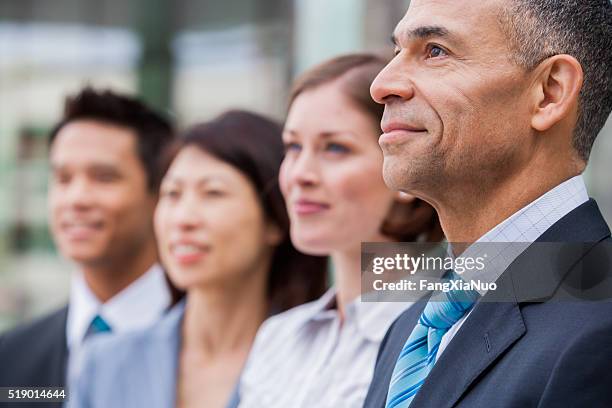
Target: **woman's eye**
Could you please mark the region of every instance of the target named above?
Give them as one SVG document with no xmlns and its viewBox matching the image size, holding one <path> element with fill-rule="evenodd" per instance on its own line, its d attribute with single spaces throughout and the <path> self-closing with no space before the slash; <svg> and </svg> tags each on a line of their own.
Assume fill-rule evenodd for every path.
<svg viewBox="0 0 612 408">
<path fill-rule="evenodd" d="M 225 193 L 225 192 L 221 190 L 215 189 L 210 189 L 205 191 L 205 195 L 209 197 L 220 197 L 226 194 Z"/>
<path fill-rule="evenodd" d="M 336 143 L 328 143 L 326 147 L 326 151 L 332 152 L 335 153 L 345 153 L 349 152 L 349 150 L 346 146 Z"/>
<path fill-rule="evenodd" d="M 163 198 L 169 198 L 174 199 L 178 198 L 180 194 L 178 190 L 163 190 L 160 192 L 160 196 Z"/>
<path fill-rule="evenodd" d="M 285 153 L 289 152 L 290 151 L 298 151 L 302 148 L 301 147 L 298 143 L 292 142 L 286 142 L 285 144 L 284 142 L 284 147 Z"/>
<path fill-rule="evenodd" d="M 430 58 L 437 58 L 441 57 L 446 56 L 448 55 L 446 51 L 441 47 L 436 45 L 429 45 L 428 47 L 427 56 Z"/>
</svg>

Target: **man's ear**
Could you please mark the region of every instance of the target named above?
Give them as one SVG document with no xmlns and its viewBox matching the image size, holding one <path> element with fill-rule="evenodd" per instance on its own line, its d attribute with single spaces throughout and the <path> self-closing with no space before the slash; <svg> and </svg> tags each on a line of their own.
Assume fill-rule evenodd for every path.
<svg viewBox="0 0 612 408">
<path fill-rule="evenodd" d="M 573 56 L 562 54 L 548 58 L 537 67 L 538 73 L 534 86 L 534 111 L 531 122 L 531 126 L 538 131 L 546 131 L 570 115 L 577 110 L 580 91 L 582 87 L 584 74 L 580 64 Z"/>
</svg>

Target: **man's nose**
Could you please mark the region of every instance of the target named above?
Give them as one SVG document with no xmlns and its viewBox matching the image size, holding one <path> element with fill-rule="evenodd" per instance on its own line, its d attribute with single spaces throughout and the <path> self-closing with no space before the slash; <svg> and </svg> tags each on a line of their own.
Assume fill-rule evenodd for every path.
<svg viewBox="0 0 612 408">
<path fill-rule="evenodd" d="M 68 205 L 76 208 L 83 209 L 93 206 L 95 199 L 95 187 L 84 177 L 78 177 L 71 181 L 67 188 L 62 192 L 60 194 Z"/>
<path fill-rule="evenodd" d="M 374 80 L 371 86 L 370 91 L 372 97 L 378 104 L 386 104 L 395 99 L 408 100 L 414 96 L 414 84 L 411 76 L 409 63 L 402 58 L 401 54 L 390 61 L 377 76 Z"/>
</svg>

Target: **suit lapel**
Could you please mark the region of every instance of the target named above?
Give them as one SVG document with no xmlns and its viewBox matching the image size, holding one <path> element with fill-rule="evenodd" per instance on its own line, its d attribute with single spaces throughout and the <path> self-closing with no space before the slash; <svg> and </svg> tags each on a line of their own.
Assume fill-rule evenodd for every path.
<svg viewBox="0 0 612 408">
<path fill-rule="evenodd" d="M 44 384 L 62 386 L 66 385 L 68 351 L 67 347 L 66 330 L 68 307 L 64 307 L 53 316 L 49 323 L 49 331 L 45 340 L 49 345 L 48 356 L 49 360 L 45 364 L 41 365 L 40 379 L 39 384 Z"/>
<path fill-rule="evenodd" d="M 171 349 L 170 339 L 164 338 L 157 338 L 147 350 L 146 361 L 145 368 L 146 372 L 142 373 L 143 377 L 147 379 L 140 389 L 145 393 L 144 400 L 149 401 L 148 407 L 158 407 L 160 408 L 174 406 L 175 402 L 177 379 L 177 356 Z"/>
<path fill-rule="evenodd" d="M 481 301 L 474 308 L 470 316 L 462 326 L 434 366 L 412 403 L 410 407 L 452 407 L 475 379 L 496 359 L 516 341 L 525 334 L 526 330 L 518 304 L 514 302 L 507 302 L 495 303 Z M 505 290 L 508 296 L 511 289 L 511 283 L 507 278 L 504 283 L 501 278 L 498 282 L 498 290 Z"/>
<path fill-rule="evenodd" d="M 474 308 L 468 318 L 438 360 L 413 401 L 411 407 L 453 407 L 477 377 L 501 355 L 527 332 L 519 305 L 523 301 L 544 300 L 552 296 L 563 278 L 571 268 L 594 244 L 610 236 L 610 232 L 594 200 L 589 200 L 556 223 L 539 238 L 537 242 L 573 242 L 588 243 L 566 255 L 561 264 L 549 262 L 551 254 L 541 253 L 544 247 L 556 253 L 562 246 L 552 245 L 547 247 L 532 245 L 513 262 L 497 281 L 497 290 L 488 292 Z M 534 284 L 534 277 L 551 276 L 557 275 L 557 279 L 543 279 Z M 399 351 L 393 355 L 397 358 Z"/>
<path fill-rule="evenodd" d="M 382 352 L 377 360 L 375 369 L 376 375 L 376 380 L 371 383 L 365 403 L 363 407 L 379 407 L 384 408 L 389 385 L 396 362 L 406 340 L 416 324 L 427 302 L 429 295 L 424 299 L 420 300 L 400 315 L 387 334 L 380 347 Z"/>
<path fill-rule="evenodd" d="M 176 391 L 178 375 L 178 361 L 180 348 L 182 319 L 184 314 L 184 301 L 176 305 L 159 323 L 157 330 L 151 338 L 150 346 L 146 347 L 144 368 L 145 372 L 141 373 L 144 382 L 140 388 L 148 395 L 142 396 L 149 402 L 148 407 L 157 407 L 164 408 L 176 405 Z"/>
<path fill-rule="evenodd" d="M 67 312 L 68 308 L 66 307 L 62 312 L 61 321 L 61 325 L 57 325 L 61 328 L 61 332 L 59 335 L 60 340 L 57 344 L 56 355 L 58 359 L 56 367 L 58 368 L 52 375 L 52 382 L 58 383 L 65 384 L 67 380 L 67 371 L 68 353 L 66 332 L 67 318 Z"/>
</svg>

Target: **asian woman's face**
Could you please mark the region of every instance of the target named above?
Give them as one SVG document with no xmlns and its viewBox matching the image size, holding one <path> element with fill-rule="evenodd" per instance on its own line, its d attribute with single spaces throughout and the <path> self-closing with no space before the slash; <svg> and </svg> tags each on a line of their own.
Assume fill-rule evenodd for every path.
<svg viewBox="0 0 612 408">
<path fill-rule="evenodd" d="M 358 249 L 361 242 L 389 240 L 380 233 L 380 227 L 392 204 L 394 193 L 386 187 L 382 176 L 383 156 L 378 144 L 379 124 L 377 120 L 357 107 L 343 91 L 341 82 L 337 80 L 304 92 L 296 98 L 290 108 L 284 130 L 283 139 L 286 149 L 286 155 L 281 167 L 280 186 L 287 203 L 291 224 L 291 237 L 295 246 L 304 252 L 323 255 L 338 251 Z"/>
<path fill-rule="evenodd" d="M 155 214 L 155 228 L 161 258 L 173 283 L 181 289 L 188 290 L 195 286 L 218 284 L 228 286 L 244 284 L 246 278 L 268 262 L 273 248 L 280 240 L 277 229 L 267 222 L 256 191 L 249 179 L 236 168 L 194 146 L 187 146 L 181 150 L 173 162 L 162 182 L 159 201 Z"/>
</svg>

